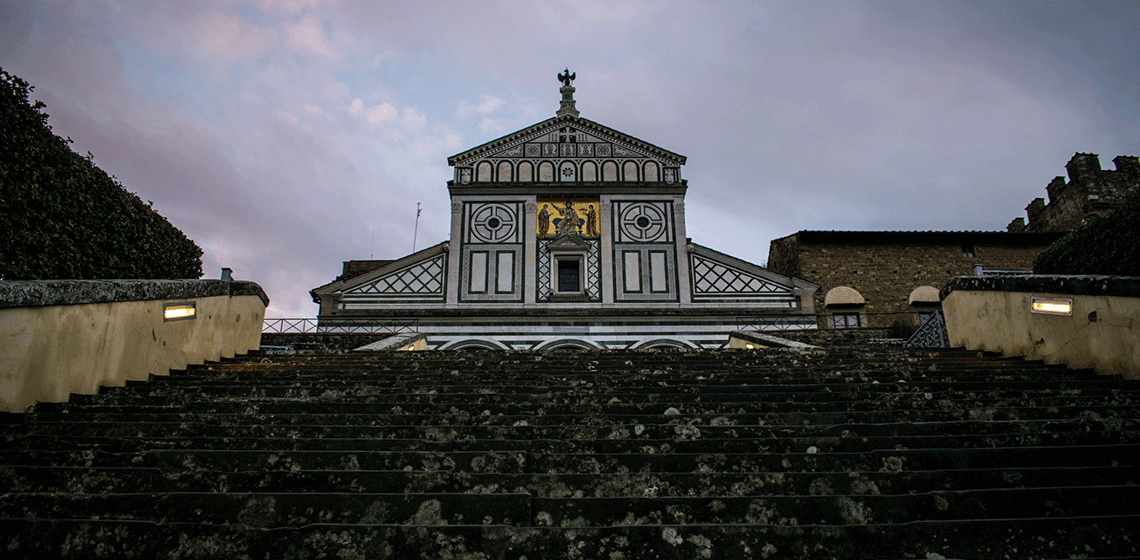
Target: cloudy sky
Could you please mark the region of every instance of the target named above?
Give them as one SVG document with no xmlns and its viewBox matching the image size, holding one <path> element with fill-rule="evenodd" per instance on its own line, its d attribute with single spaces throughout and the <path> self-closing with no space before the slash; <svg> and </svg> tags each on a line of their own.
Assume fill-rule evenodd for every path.
<svg viewBox="0 0 1140 560">
<path fill-rule="evenodd" d="M 217 278 L 223 265 L 263 286 L 272 300 L 269 317 L 306 317 L 317 313 L 307 291 L 337 277 L 344 259 L 397 258 L 412 251 L 416 202 L 423 204 L 416 246 L 420 249 L 448 238 L 448 156 L 553 116 L 559 105 L 557 73 L 566 67 L 577 73 L 577 105 L 583 116 L 688 157 L 687 226 L 693 241 L 763 265 L 770 240 L 804 229 L 909 230 L 1000 230 L 1037 196 L 1076 151 L 1099 153 L 1106 169 L 1115 155 L 1140 153 L 1140 1 L 771 1 L 719 2 L 558 0 L 524 1 L 186 0 L 0 0 L 0 66 L 36 86 L 32 96 L 46 103 L 53 129 L 155 208 L 203 248 L 205 278 Z"/>
</svg>

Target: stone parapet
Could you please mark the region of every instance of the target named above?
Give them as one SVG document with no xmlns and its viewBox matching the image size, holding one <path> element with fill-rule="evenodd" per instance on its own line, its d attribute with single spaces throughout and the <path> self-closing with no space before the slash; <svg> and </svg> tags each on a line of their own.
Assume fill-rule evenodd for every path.
<svg viewBox="0 0 1140 560">
<path fill-rule="evenodd" d="M 0 281 L 0 309 L 11 308 L 90 304 L 134 301 L 188 299 L 219 296 L 256 296 L 268 307 L 269 299 L 259 284 L 247 281 L 197 280 L 52 280 Z"/>
<path fill-rule="evenodd" d="M 1101 374 L 1119 375 L 1132 379 L 1140 379 L 1140 294 L 1140 277 L 1076 276 L 1042 276 L 1013 277 L 960 277 L 952 279 L 941 293 L 950 346 L 994 352 L 1078 368 L 1090 368 Z M 1035 301 L 1060 305 L 1051 309 L 1033 309 Z"/>
<path fill-rule="evenodd" d="M 229 357 L 258 348 L 268 298 L 260 286 L 252 282 L 229 282 L 214 280 L 117 280 L 97 281 L 55 280 L 0 282 L 0 410 L 20 413 L 40 401 L 67 401 L 72 393 L 94 394 L 103 386 L 122 386 L 128 380 L 146 380 L 152 375 L 166 375 L 190 364 Z M 193 305 L 191 316 L 166 317 L 166 305 Z"/>
</svg>

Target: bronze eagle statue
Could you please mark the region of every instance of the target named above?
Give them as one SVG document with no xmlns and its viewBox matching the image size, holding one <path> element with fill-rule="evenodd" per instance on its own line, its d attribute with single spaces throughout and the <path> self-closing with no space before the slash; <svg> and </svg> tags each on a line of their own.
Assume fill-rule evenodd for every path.
<svg viewBox="0 0 1140 560">
<path fill-rule="evenodd" d="M 557 75 L 558 80 L 563 83 L 564 86 L 570 86 L 572 81 L 576 79 L 576 73 L 570 73 L 567 67 L 564 72 Z"/>
</svg>

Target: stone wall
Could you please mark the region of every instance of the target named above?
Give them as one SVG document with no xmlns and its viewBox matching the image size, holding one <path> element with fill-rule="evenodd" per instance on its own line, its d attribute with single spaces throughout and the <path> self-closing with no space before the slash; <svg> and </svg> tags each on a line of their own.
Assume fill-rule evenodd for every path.
<svg viewBox="0 0 1140 560">
<path fill-rule="evenodd" d="M 911 306 L 907 299 L 915 288 L 928 285 L 940 290 L 954 276 L 973 276 L 975 266 L 980 265 L 987 270 L 1030 270 L 1037 253 L 1058 238 L 1061 234 L 1014 234 L 995 232 L 816 232 L 806 231 L 772 241 L 767 268 L 777 273 L 801 278 L 820 285 L 815 297 L 817 313 L 859 312 L 864 326 L 887 326 L 899 319 L 916 321 L 918 316 L 888 315 L 929 311 L 932 305 Z M 845 285 L 856 290 L 867 300 L 865 307 L 836 310 L 825 308 L 824 301 L 829 289 Z"/>
<path fill-rule="evenodd" d="M 1091 368 L 1101 374 L 1120 375 L 1130 379 L 1140 379 L 1140 331 L 1135 328 L 1140 313 L 1140 277 L 1076 276 L 1032 276 L 1001 278 L 955 278 L 942 293 L 948 335 L 951 346 L 994 352 L 1078 368 Z M 1072 303 L 1069 312 L 1051 313 L 1034 312 L 1031 306 L 1035 297 Z"/>
<path fill-rule="evenodd" d="M 1010 231 L 1041 232 L 1071 231 L 1089 217 L 1099 215 L 1111 209 L 1128 193 L 1140 187 L 1140 158 L 1133 156 L 1118 156 L 1113 160 L 1117 170 L 1102 170 L 1098 154 L 1076 153 L 1066 165 L 1068 180 L 1060 176 L 1053 179 L 1046 188 L 1049 200 L 1047 205 L 1043 198 L 1036 198 L 1025 208 L 1029 219 L 1028 225 L 1017 219 L 1007 227 Z"/>
<path fill-rule="evenodd" d="M 226 282 L 215 280 L 128 280 L 94 281 L 61 280 L 0 282 L 0 411 L 21 412 L 40 401 L 67 401 L 71 393 L 93 394 L 102 386 L 121 386 L 128 380 L 145 380 L 151 375 L 165 375 L 188 364 L 223 358 L 258 348 L 267 299 L 261 288 L 252 282 Z M 164 315 L 164 304 L 194 303 L 196 313 L 193 318 L 167 320 Z"/>
</svg>

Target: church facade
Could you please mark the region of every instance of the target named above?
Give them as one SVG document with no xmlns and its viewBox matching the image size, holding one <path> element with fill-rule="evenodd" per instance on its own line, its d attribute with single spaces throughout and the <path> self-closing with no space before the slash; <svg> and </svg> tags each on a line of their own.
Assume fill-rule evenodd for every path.
<svg viewBox="0 0 1140 560">
<path fill-rule="evenodd" d="M 448 349 L 475 347 L 504 349 L 702 347 L 724 347 L 731 331 L 740 329 L 814 327 L 816 284 L 778 274 L 692 242 L 685 231 L 685 157 L 579 116 L 573 97 L 572 74 L 560 74 L 562 98 L 557 116 L 450 157 L 451 239 L 356 276 L 346 275 L 310 292 L 320 306 L 319 325 L 334 328 L 339 324 L 387 324 L 425 333 L 429 348 Z"/>
</svg>

